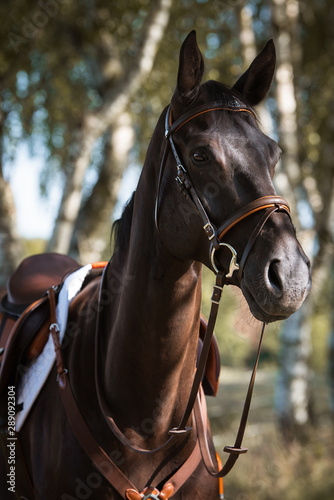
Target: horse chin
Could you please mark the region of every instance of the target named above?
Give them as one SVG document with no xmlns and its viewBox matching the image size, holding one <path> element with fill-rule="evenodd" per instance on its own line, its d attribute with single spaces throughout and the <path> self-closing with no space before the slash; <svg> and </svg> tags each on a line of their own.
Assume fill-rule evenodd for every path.
<svg viewBox="0 0 334 500">
<path fill-rule="evenodd" d="M 241 288 L 242 292 L 246 300 L 249 307 L 250 311 L 255 318 L 260 321 L 266 323 L 273 323 L 273 322 L 287 319 L 289 316 L 295 312 L 295 309 L 290 311 L 285 310 L 283 311 L 279 303 L 275 305 L 266 300 L 264 304 L 260 304 L 253 293 L 249 289 L 246 283 L 242 279 Z M 270 311 L 268 311 L 268 304 L 270 304 Z"/>
</svg>

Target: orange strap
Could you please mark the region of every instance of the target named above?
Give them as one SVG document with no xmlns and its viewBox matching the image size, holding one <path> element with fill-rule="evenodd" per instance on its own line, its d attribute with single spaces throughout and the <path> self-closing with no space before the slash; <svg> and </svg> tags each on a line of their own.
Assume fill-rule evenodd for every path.
<svg viewBox="0 0 334 500">
<path fill-rule="evenodd" d="M 219 490 L 220 500 L 224 499 L 224 492 L 223 481 L 223 477 L 219 477 Z M 222 463 L 221 459 L 217 451 L 216 454 L 217 462 L 219 470 L 221 470 L 223 466 Z"/>
<path fill-rule="evenodd" d="M 109 263 L 106 261 L 101 261 L 97 262 L 90 264 L 92 265 L 92 269 L 97 269 L 107 267 L 105 266 Z"/>
</svg>

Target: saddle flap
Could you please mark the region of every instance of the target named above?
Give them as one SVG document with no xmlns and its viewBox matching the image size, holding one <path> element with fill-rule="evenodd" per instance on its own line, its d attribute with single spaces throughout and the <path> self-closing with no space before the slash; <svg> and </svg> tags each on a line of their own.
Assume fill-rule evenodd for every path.
<svg viewBox="0 0 334 500">
<path fill-rule="evenodd" d="M 8 336 L 1 361 L 0 378 L 0 395 L 4 390 L 9 380 L 13 373 L 17 375 L 17 368 L 20 362 L 23 369 L 26 362 L 31 361 L 31 357 L 25 361 L 24 356 L 29 350 L 32 342 L 35 350 L 37 347 L 34 343 L 34 339 L 42 327 L 48 319 L 49 315 L 49 306 L 47 296 L 31 304 L 20 318 L 13 325 Z M 44 332 L 44 328 L 41 330 Z"/>
</svg>

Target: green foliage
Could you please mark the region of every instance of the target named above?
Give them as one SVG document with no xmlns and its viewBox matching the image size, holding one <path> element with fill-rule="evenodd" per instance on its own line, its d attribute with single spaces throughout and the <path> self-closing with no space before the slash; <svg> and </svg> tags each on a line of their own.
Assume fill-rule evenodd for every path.
<svg viewBox="0 0 334 500">
<path fill-rule="evenodd" d="M 22 248 L 23 258 L 27 257 L 31 255 L 37 254 L 45 252 L 46 244 L 47 243 L 44 239 L 38 238 L 34 239 L 22 239 Z"/>
</svg>

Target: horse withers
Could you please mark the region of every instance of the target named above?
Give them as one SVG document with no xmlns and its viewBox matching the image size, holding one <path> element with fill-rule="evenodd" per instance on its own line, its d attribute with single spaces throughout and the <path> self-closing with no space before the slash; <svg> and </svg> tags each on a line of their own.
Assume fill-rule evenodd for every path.
<svg viewBox="0 0 334 500">
<path fill-rule="evenodd" d="M 287 203 L 276 194 L 272 180 L 280 152 L 278 145 L 260 130 L 253 107 L 263 100 L 269 89 L 275 68 L 275 45 L 270 41 L 232 88 L 215 81 L 201 83 L 204 71 L 203 59 L 197 44 L 195 32 L 191 32 L 181 47 L 176 89 L 169 107 L 162 112 L 152 137 L 137 188 L 115 228 L 115 250 L 101 277 L 95 277 L 75 296 L 70 305 L 65 338 L 57 353 L 66 369 L 58 374 L 66 387 L 70 386 L 84 432 L 92 436 L 88 444 L 78 441 L 79 432 L 64 408 L 63 387 L 58 387 L 56 365 L 52 370 L 18 436 L 33 494 L 25 493 L 28 499 L 48 500 L 89 498 L 103 500 L 159 498 L 192 499 L 220 499 L 218 479 L 210 474 L 201 458 L 202 446 L 198 444 L 199 426 L 191 411 L 177 436 L 193 384 L 199 341 L 201 290 L 201 269 L 203 263 L 221 278 L 215 293 L 226 283 L 240 287 L 254 316 L 265 323 L 287 318 L 301 306 L 310 289 L 310 264 L 296 238 Z M 217 467 L 202 395 L 197 397 L 205 424 L 202 431 L 212 453 L 212 466 Z M 0 497 L 5 500 L 13 498 L 5 479 L 7 458 L 4 454 L 0 459 L 1 475 Z M 104 465 L 98 451 L 96 461 L 93 455 L 99 447 L 107 457 Z M 102 470 L 109 468 L 109 481 Z M 57 328 L 53 327 L 52 333 L 56 338 Z"/>
</svg>

